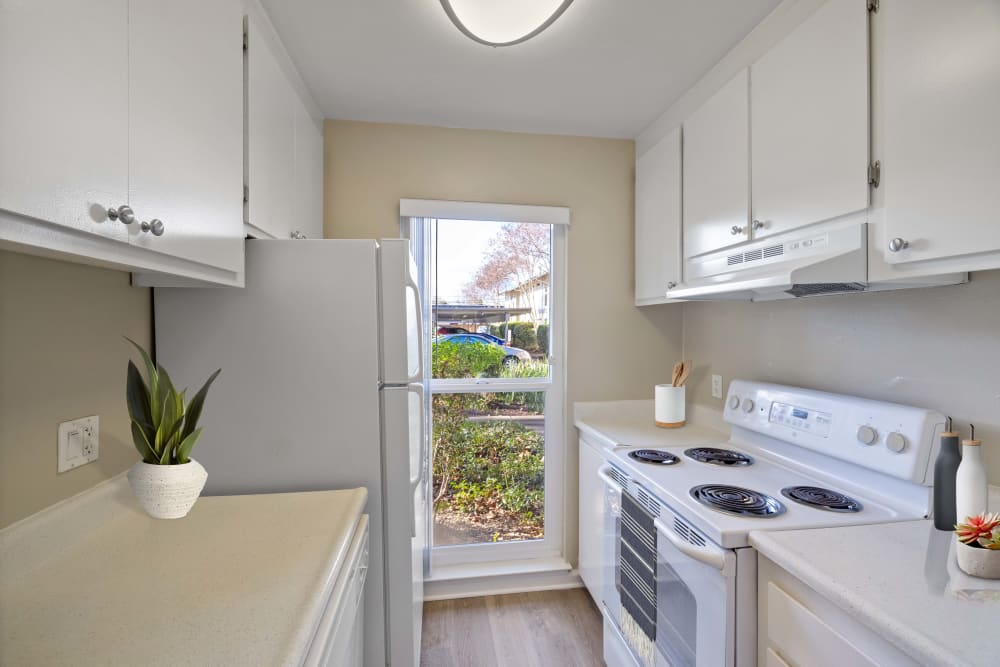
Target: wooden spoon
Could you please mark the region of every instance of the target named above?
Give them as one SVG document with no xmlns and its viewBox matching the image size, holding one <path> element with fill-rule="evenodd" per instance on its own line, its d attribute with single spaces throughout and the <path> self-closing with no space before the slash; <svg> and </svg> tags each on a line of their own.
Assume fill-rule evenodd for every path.
<svg viewBox="0 0 1000 667">
<path fill-rule="evenodd" d="M 684 385 L 690 373 L 693 362 L 684 362 L 682 365 L 682 369 L 680 374 L 676 381 L 675 386 L 680 387 Z"/>
<path fill-rule="evenodd" d="M 672 380 L 671 384 L 676 387 L 678 380 L 683 369 L 683 362 L 678 361 L 673 367 L 672 374 Z"/>
</svg>

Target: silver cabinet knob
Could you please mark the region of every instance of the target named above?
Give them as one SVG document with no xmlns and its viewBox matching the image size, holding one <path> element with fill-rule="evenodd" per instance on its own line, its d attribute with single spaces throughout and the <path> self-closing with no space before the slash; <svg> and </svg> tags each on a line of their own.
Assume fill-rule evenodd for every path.
<svg viewBox="0 0 1000 667">
<path fill-rule="evenodd" d="M 163 222 L 158 219 L 154 219 L 148 222 L 141 222 L 140 228 L 142 232 L 150 232 L 155 236 L 162 236 L 165 230 Z"/>
<path fill-rule="evenodd" d="M 128 225 L 134 222 L 135 219 L 133 210 L 127 205 L 122 205 L 116 208 L 110 207 L 107 210 L 107 218 L 113 221 L 119 220 L 124 224 Z"/>
<path fill-rule="evenodd" d="M 888 247 L 890 251 L 895 253 L 900 251 L 909 247 L 909 242 L 901 238 L 897 237 L 892 239 L 889 243 Z"/>
<path fill-rule="evenodd" d="M 292 232 L 291 231 L 290 236 L 292 239 L 301 240 L 307 239 L 307 237 L 299 231 L 297 230 L 296 230 Z"/>
<path fill-rule="evenodd" d="M 669 281 L 667 284 L 667 288 L 668 290 L 673 289 L 677 286 L 677 282 L 673 281 Z"/>
<path fill-rule="evenodd" d="M 739 235 L 744 233 L 746 228 L 742 226 L 735 225 L 731 227 L 731 235 Z"/>
<path fill-rule="evenodd" d="M 752 230 L 756 231 L 762 229 L 766 227 L 766 223 L 760 220 L 754 219 L 752 222 Z"/>
</svg>

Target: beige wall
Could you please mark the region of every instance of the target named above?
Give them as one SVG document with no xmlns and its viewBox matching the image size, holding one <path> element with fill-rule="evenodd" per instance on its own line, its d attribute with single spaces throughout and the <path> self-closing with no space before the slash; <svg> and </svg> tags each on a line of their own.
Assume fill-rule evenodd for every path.
<svg viewBox="0 0 1000 667">
<path fill-rule="evenodd" d="M 690 382 L 694 402 L 722 410 L 722 400 L 711 398 L 710 373 L 722 374 L 727 384 L 733 378 L 774 381 L 936 409 L 953 417 L 966 435 L 971 421 L 986 444 L 984 451 L 992 484 L 1000 484 L 1000 271 L 973 274 L 970 284 L 950 287 L 760 303 L 688 303 L 683 306 L 685 356 L 696 361 L 697 371 Z"/>
<path fill-rule="evenodd" d="M 571 208 L 572 225 L 567 236 L 568 253 L 567 402 L 569 415 L 573 401 L 651 397 L 652 385 L 664 381 L 680 349 L 680 308 L 640 309 L 634 308 L 634 251 L 633 218 L 634 145 L 631 141 L 464 130 L 402 125 L 327 121 L 325 127 L 325 232 L 327 237 L 365 238 L 399 237 L 399 199 L 414 198 L 563 206 Z M 567 452 L 566 499 L 567 555 L 576 558 L 576 448 L 572 445 Z M 567 439 L 575 433 L 567 422 Z"/>
<path fill-rule="evenodd" d="M 0 251 L 0 528 L 125 470 L 138 458 L 131 444 L 124 398 L 124 381 L 129 350 L 123 334 L 148 345 L 150 338 L 150 290 L 130 287 L 128 273 Z M 62 474 L 56 474 L 56 435 L 59 422 L 94 414 L 100 415 L 100 459 L 96 462 Z"/>
<path fill-rule="evenodd" d="M 572 223 L 568 235 L 568 401 L 650 397 L 653 384 L 664 381 L 680 348 L 680 308 L 642 309 L 634 308 L 633 217 L 634 143 L 628 141 L 327 120 L 325 126 L 325 236 L 343 238 L 399 237 L 399 199 L 416 198 L 560 206 L 570 207 Z"/>
</svg>

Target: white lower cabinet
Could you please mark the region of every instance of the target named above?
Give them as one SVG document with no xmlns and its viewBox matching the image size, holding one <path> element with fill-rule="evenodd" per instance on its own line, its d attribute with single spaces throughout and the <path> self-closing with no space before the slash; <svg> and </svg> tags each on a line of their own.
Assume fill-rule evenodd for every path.
<svg viewBox="0 0 1000 667">
<path fill-rule="evenodd" d="M 918 663 L 826 598 L 765 557 L 758 556 L 758 664 L 774 667 L 897 667 L 916 667 Z"/>
<path fill-rule="evenodd" d="M 364 593 L 369 561 L 369 515 L 363 515 L 356 530 L 343 565 L 303 663 L 304 667 L 364 667 Z"/>
<path fill-rule="evenodd" d="M 600 448 L 581 437 L 579 441 L 579 536 L 578 569 L 586 587 L 598 608 L 602 607 L 603 572 L 602 561 L 602 534 L 604 523 L 605 484 L 598 474 L 604 460 Z"/>
</svg>

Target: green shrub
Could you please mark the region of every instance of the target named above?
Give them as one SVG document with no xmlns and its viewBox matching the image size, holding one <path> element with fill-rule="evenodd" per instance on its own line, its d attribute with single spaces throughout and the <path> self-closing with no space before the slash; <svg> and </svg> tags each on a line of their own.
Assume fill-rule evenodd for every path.
<svg viewBox="0 0 1000 667">
<path fill-rule="evenodd" d="M 432 347 L 432 378 L 465 378 L 485 376 L 496 377 L 501 368 L 505 353 L 500 347 L 487 343 L 461 343 L 454 341 L 436 341 Z"/>
<path fill-rule="evenodd" d="M 549 324 L 540 324 L 537 328 L 537 335 L 536 333 L 538 350 L 545 355 L 549 354 Z"/>
<path fill-rule="evenodd" d="M 538 347 L 537 339 L 535 331 L 535 326 L 529 322 L 513 322 L 509 324 L 511 332 L 511 345 L 529 351 L 536 351 Z"/>
</svg>

